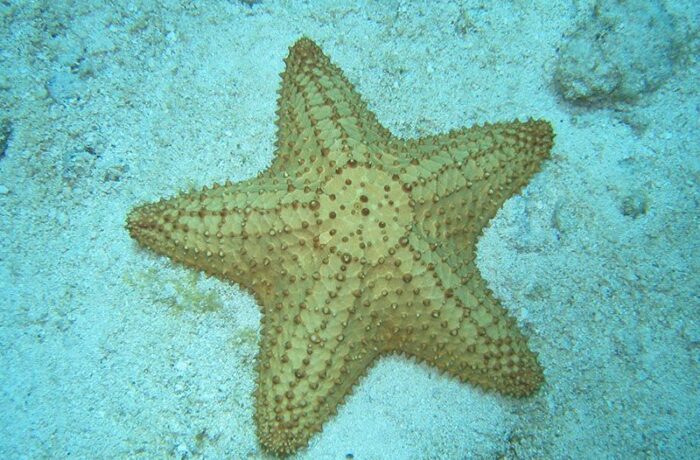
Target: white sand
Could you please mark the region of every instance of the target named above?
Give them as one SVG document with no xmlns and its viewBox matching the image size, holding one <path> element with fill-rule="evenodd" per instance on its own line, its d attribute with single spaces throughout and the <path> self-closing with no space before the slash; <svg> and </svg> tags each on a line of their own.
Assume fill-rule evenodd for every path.
<svg viewBox="0 0 700 460">
<path fill-rule="evenodd" d="M 184 189 L 254 176 L 272 161 L 276 94 L 287 48 L 303 33 L 316 40 L 346 73 L 387 128 L 406 138 L 471 124 L 532 116 L 552 121 L 557 134 L 553 155 L 522 195 L 509 200 L 479 244 L 479 265 L 493 290 L 524 327 L 546 370 L 547 384 L 536 397 L 513 401 L 454 381 L 399 357 L 383 358 L 298 459 L 363 459 L 549 458 L 700 458 L 698 392 L 700 351 L 699 296 L 700 66 L 692 57 L 660 90 L 629 107 L 597 111 L 562 103 L 551 83 L 557 47 L 583 14 L 567 2 L 466 2 L 462 7 L 441 2 L 294 2 L 265 0 L 251 8 L 239 2 L 130 2 L 127 7 L 65 1 L 0 6 L 0 116 L 12 120 L 13 134 L 0 166 L 0 458 L 264 458 L 254 435 L 252 397 L 259 313 L 251 297 L 234 286 L 193 274 L 137 247 L 122 227 L 129 208 Z M 697 26 L 700 9 L 689 0 L 673 3 L 671 11 Z M 636 217 L 623 214 L 624 203 L 646 200 L 649 211 Z"/>
</svg>

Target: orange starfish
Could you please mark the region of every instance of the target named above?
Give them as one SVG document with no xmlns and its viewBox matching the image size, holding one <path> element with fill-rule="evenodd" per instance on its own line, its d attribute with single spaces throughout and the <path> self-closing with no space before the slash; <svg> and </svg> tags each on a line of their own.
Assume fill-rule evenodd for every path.
<svg viewBox="0 0 700 460">
<path fill-rule="evenodd" d="M 513 320 L 490 293 L 475 264 L 476 239 L 506 199 L 519 191 L 539 168 L 554 143 L 550 123 L 535 120 L 478 126 L 414 140 L 401 140 L 382 127 L 341 72 L 310 39 L 302 38 L 290 48 L 279 97 L 277 154 L 271 167 L 253 179 L 185 194 L 134 209 L 128 216 L 127 230 L 139 243 L 180 263 L 250 289 L 263 310 L 262 337 L 258 359 L 255 421 L 260 442 L 269 452 L 286 455 L 304 447 L 380 355 L 403 352 L 466 382 L 518 397 L 534 393 L 543 382 L 542 368 Z"/>
</svg>

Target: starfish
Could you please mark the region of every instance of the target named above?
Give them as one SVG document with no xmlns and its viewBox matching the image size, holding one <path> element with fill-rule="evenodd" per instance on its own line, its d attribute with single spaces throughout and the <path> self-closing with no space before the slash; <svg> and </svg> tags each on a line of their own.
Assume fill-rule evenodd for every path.
<svg viewBox="0 0 700 460">
<path fill-rule="evenodd" d="M 337 66 L 309 38 L 301 38 L 290 48 L 279 94 L 276 155 L 271 166 L 254 178 L 235 184 L 229 182 L 137 207 L 130 212 L 126 226 L 131 236 L 147 248 L 209 275 L 239 284 L 253 293 L 263 312 L 255 398 L 255 421 L 260 444 L 273 454 L 288 455 L 306 446 L 380 356 L 399 352 L 428 364 L 461 381 L 516 397 L 533 394 L 544 381 L 542 368 L 516 324 L 491 293 L 475 264 L 476 241 L 504 201 L 520 190 L 537 171 L 553 145 L 553 130 L 547 121 L 533 120 L 481 125 L 413 140 L 401 140 L 382 127 Z"/>
</svg>

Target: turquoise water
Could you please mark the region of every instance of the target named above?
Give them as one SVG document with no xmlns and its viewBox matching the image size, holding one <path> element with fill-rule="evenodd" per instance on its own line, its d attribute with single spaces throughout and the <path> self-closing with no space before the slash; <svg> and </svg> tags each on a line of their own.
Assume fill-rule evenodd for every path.
<svg viewBox="0 0 700 460">
<path fill-rule="evenodd" d="M 231 1 L 209 2 L 6 2 L 0 5 L 0 327 L 0 457 L 5 458 L 266 458 L 255 437 L 253 397 L 260 313 L 252 297 L 238 287 L 192 273 L 137 247 L 124 228 L 125 215 L 137 204 L 218 182 L 243 180 L 262 172 L 274 158 L 276 93 L 287 50 L 301 34 L 313 38 L 343 70 L 385 127 L 400 137 L 424 136 L 479 123 L 543 117 L 554 125 L 556 136 L 552 157 L 523 192 L 506 203 L 479 241 L 478 266 L 495 294 L 518 321 L 543 363 L 547 382 L 537 395 L 518 401 L 467 386 L 397 355 L 384 358 L 368 373 L 339 412 L 296 459 L 700 458 L 698 395 L 700 347 L 698 242 L 700 161 L 698 31 L 700 8 L 693 2 L 516 2 L 253 2 Z"/>
</svg>

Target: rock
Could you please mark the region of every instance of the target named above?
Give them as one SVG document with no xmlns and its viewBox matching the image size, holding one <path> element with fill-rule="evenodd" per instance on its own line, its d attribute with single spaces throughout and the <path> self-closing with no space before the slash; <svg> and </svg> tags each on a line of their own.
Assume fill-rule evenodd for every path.
<svg viewBox="0 0 700 460">
<path fill-rule="evenodd" d="M 569 101 L 586 104 L 610 105 L 620 102 L 633 102 L 643 94 L 654 91 L 672 75 L 674 65 L 683 53 L 682 39 L 673 18 L 665 9 L 662 2 L 630 2 L 618 0 L 598 0 L 593 9 L 591 19 L 581 24 L 562 47 L 555 71 L 554 80 L 562 96 Z"/>
</svg>

